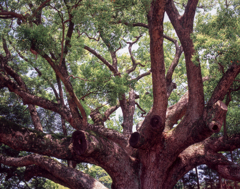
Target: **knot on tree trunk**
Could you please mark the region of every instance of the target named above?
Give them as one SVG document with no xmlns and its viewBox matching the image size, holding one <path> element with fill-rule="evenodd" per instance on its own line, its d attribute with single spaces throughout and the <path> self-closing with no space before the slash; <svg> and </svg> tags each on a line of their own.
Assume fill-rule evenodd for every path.
<svg viewBox="0 0 240 189">
<path fill-rule="evenodd" d="M 150 125 L 151 125 L 153 129 L 158 129 L 156 130 L 163 128 L 162 120 L 161 120 L 160 116 L 156 115 L 153 115 L 150 121 Z"/>
<path fill-rule="evenodd" d="M 219 100 L 213 105 L 211 109 L 208 110 L 206 117 L 206 121 L 209 128 L 212 132 L 216 133 L 220 131 L 224 120 L 228 109 L 226 105 L 221 101 Z"/>
<path fill-rule="evenodd" d="M 144 142 L 144 138 L 137 132 L 133 132 L 135 133 L 132 133 L 129 140 L 129 144 L 134 148 L 139 148 Z"/>
<path fill-rule="evenodd" d="M 93 152 L 100 151 L 102 150 L 100 146 L 101 146 L 99 141 L 97 137 L 94 135 L 89 134 L 88 132 L 84 131 L 77 130 L 72 134 L 73 152 L 74 153 L 77 155 L 82 156 L 84 155 L 85 156 L 91 155 Z"/>
<path fill-rule="evenodd" d="M 87 148 L 87 142 L 86 137 L 84 133 L 85 132 L 80 131 L 76 131 L 72 134 L 73 150 L 77 155 L 83 155 L 85 152 Z"/>
</svg>

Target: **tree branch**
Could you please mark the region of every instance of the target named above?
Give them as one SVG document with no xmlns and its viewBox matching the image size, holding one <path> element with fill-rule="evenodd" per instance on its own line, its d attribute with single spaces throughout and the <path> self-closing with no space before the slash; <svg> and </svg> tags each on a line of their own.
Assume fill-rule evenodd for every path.
<svg viewBox="0 0 240 189">
<path fill-rule="evenodd" d="M 193 23 L 196 10 L 198 2 L 198 0 L 188 0 L 187 7 L 186 5 L 185 11 L 182 17 L 181 18 L 181 22 L 185 23 L 183 25 L 184 28 L 188 28 L 192 30 L 193 28 Z"/>
<path fill-rule="evenodd" d="M 141 35 L 137 37 L 136 36 L 136 40 L 132 42 L 126 42 L 130 45 L 129 46 L 128 48 L 129 52 L 132 62 L 132 67 L 126 71 L 127 73 L 128 74 L 132 72 L 136 69 L 136 68 L 138 64 L 142 65 L 140 63 L 136 63 L 136 61 L 132 54 L 132 47 L 136 42 L 137 44 L 138 40 L 143 36 Z"/>
<path fill-rule="evenodd" d="M 120 19 L 117 23 L 117 24 L 120 23 L 121 23 L 127 26 L 140 27 L 148 28 L 148 25 L 143 23 L 136 23 L 130 24 L 127 22 L 122 22 Z"/>
<path fill-rule="evenodd" d="M 4 18 L 17 18 L 22 19 L 23 17 L 23 15 L 15 13 L 16 12 L 12 12 L 4 11 L 2 10 L 0 13 L 0 15 L 11 16 L 9 17 L 1 17 Z"/>
<path fill-rule="evenodd" d="M 72 125 L 73 125 L 72 115 L 70 114 L 69 109 L 65 106 L 62 107 L 61 105 L 42 98 L 31 94 L 24 90 L 20 88 L 20 87 L 7 77 L 0 73 L 0 81 L 6 86 L 4 87 L 8 87 L 9 91 L 13 92 L 18 95 L 22 98 L 24 104 L 31 104 L 36 105 L 55 112 L 60 114 L 61 115 Z"/>
<path fill-rule="evenodd" d="M 29 165 L 31 166 L 26 166 L 26 169 L 24 173 L 24 178 L 27 182 L 28 181 L 34 177 L 35 176 L 39 177 L 43 177 L 51 180 L 66 187 L 71 188 L 71 186 L 66 183 L 62 180 L 56 177 L 51 173 L 40 167 L 35 165 Z"/>
<path fill-rule="evenodd" d="M 117 110 L 120 106 L 118 103 L 116 106 L 113 106 L 108 109 L 104 112 L 104 116 L 103 121 L 106 121 L 113 112 Z"/>
<path fill-rule="evenodd" d="M 40 119 L 37 112 L 35 105 L 31 104 L 28 104 L 28 107 L 31 117 L 34 127 L 37 131 L 43 131 L 42 125 L 40 121 Z M 11 67 L 6 64 L 5 65 L 4 67 L 6 71 L 11 77 L 15 78 L 14 79 L 23 90 L 29 93 L 29 92 L 25 83 L 22 79 Z"/>
<path fill-rule="evenodd" d="M 42 153 L 40 154 L 51 156 L 62 159 L 72 159 L 73 157 L 71 152 L 71 148 L 68 146 L 71 144 L 71 140 L 68 136 L 68 138 L 61 135 L 54 135 L 46 134 L 39 132 L 36 131 L 29 128 L 22 127 L 19 125 L 10 121 L 6 120 L 6 119 L 1 117 L 0 120 L 0 142 L 5 144 L 7 145 L 13 149 L 20 151 L 25 151 L 37 153 Z"/>
<path fill-rule="evenodd" d="M 151 72 L 151 68 L 149 71 L 142 74 L 133 79 L 129 80 L 132 81 L 136 80 L 137 81 L 146 76 L 151 74 L 152 70 Z"/>
<path fill-rule="evenodd" d="M 206 108 L 204 111 L 204 116 L 196 121 L 194 122 L 184 119 L 181 122 L 176 128 L 168 132 L 168 136 L 165 143 L 166 143 L 167 148 L 171 146 L 171 153 L 169 150 L 168 152 L 171 156 L 173 159 L 185 149 L 191 145 L 199 142 L 209 137 L 214 133 L 219 132 L 223 123 L 224 119 L 224 116 L 227 111 L 227 107 L 223 102 L 219 101 L 216 103 L 209 109 Z"/>
<path fill-rule="evenodd" d="M 198 165 L 205 164 L 212 169 L 216 170 L 221 176 L 227 179 L 236 180 L 240 181 L 239 169 L 240 169 L 239 165 L 234 164 L 221 154 L 217 153 L 219 151 L 226 151 L 233 150 L 240 147 L 240 135 L 238 134 L 233 136 L 228 140 L 225 141 L 223 137 L 213 138 L 209 138 L 199 143 L 190 146 L 182 152 L 178 156 L 173 164 L 169 169 L 168 174 L 175 175 L 174 177 L 170 177 L 166 176 L 166 183 L 172 181 L 169 183 L 174 183 L 185 175 L 189 171 Z"/>
<path fill-rule="evenodd" d="M 83 129 L 86 129 L 87 125 L 87 116 L 85 111 L 82 105 L 78 99 L 72 87 L 71 83 L 67 80 L 68 74 L 67 69 L 66 71 L 65 63 L 61 65 L 63 66 L 60 68 L 56 65 L 54 63 L 48 55 L 44 53 L 41 53 L 41 56 L 48 62 L 55 72 L 57 76 L 61 79 L 65 87 L 65 88 L 72 99 L 73 101 L 79 109 L 81 113 L 82 117 L 73 117 L 77 119 L 82 119 L 82 121 L 80 122 L 75 122 L 78 126 L 79 127 L 83 127 Z"/>
<path fill-rule="evenodd" d="M 218 84 L 215 88 L 213 93 L 210 99 L 207 104 L 208 107 L 212 106 L 215 102 L 219 100 L 223 100 L 228 91 L 232 84 L 235 79 L 240 72 L 240 65 L 234 64 L 225 72 L 225 73 L 222 77 Z"/>
<path fill-rule="evenodd" d="M 193 31 L 193 21 L 198 0 L 189 1 L 183 17 L 180 16 L 173 2 L 173 0 L 169 0 L 166 7 L 166 11 L 177 34 L 179 38 L 182 45 L 185 57 L 186 63 L 188 83 L 189 93 L 189 106 L 188 111 L 190 116 L 187 118 L 195 120 L 199 119 L 202 115 L 204 108 L 204 102 L 203 85 L 202 81 L 201 68 L 199 63 L 193 63 L 192 57 L 195 53 L 193 42 L 190 35 Z"/>
<path fill-rule="evenodd" d="M 226 157 L 221 154 L 217 153 L 207 153 L 206 158 L 207 159 L 206 163 L 210 168 L 215 170 L 224 178 L 236 181 L 240 181 L 240 166 L 235 164 L 227 159 Z"/>
<path fill-rule="evenodd" d="M 113 65 L 112 65 L 105 59 L 99 54 L 94 50 L 87 46 L 84 46 L 84 50 L 85 49 L 94 55 L 106 65 L 109 69 L 111 71 L 115 74 L 113 75 L 119 75 L 120 73 L 115 69 Z"/>
<path fill-rule="evenodd" d="M 165 9 L 165 1 L 162 1 L 158 0 L 156 1 L 152 1 L 150 10 L 147 15 L 148 19 L 149 32 L 150 38 L 150 44 L 151 64 L 153 92 L 153 107 L 152 111 L 153 115 L 157 115 L 160 116 L 162 122 L 165 123 L 167 104 L 167 89 L 165 75 L 164 53 L 163 52 L 163 21 Z"/>
<path fill-rule="evenodd" d="M 172 129 L 174 124 L 176 124 L 178 120 L 182 118 L 185 114 L 187 110 L 188 102 L 188 90 L 181 98 L 177 103 L 171 106 L 167 109 L 166 117 L 165 130 L 166 132 Z"/>
<path fill-rule="evenodd" d="M 52 0 L 47 0 L 43 2 L 35 11 L 32 15 L 32 17 L 35 17 L 38 11 L 44 7 L 47 3 L 51 1 Z"/>
<path fill-rule="evenodd" d="M 95 189 L 101 188 L 105 189 L 106 187 L 104 186 L 98 181 L 94 179 L 88 175 L 82 172 L 72 168 L 64 166 L 64 165 L 55 160 L 48 157 L 45 157 L 41 155 L 37 154 L 32 154 L 27 156 L 16 158 L 0 156 L 0 162 L 6 165 L 13 166 L 21 167 L 24 166 L 32 165 L 34 164 L 51 173 L 54 177 L 59 178 L 65 183 L 69 183 L 71 189 L 72 188 L 82 188 L 86 189 L 97 188 Z M 71 172 L 71 174 L 68 173 Z"/>
<path fill-rule="evenodd" d="M 170 95 L 173 90 L 174 89 L 176 88 L 176 84 L 174 83 L 172 83 L 172 76 L 177 65 L 178 65 L 179 59 L 180 58 L 183 51 L 182 47 L 178 45 L 178 41 L 165 35 L 164 34 L 164 38 L 165 38 L 173 42 L 175 45 L 176 50 L 174 58 L 167 72 L 166 78 L 167 86 L 167 93 L 168 99 Z"/>
</svg>

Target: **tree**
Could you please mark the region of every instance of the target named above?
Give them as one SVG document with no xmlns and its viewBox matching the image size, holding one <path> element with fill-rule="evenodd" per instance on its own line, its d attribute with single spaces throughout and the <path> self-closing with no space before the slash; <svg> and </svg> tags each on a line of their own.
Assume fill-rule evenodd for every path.
<svg viewBox="0 0 240 189">
<path fill-rule="evenodd" d="M 127 1 L 119 0 L 108 1 L 70 0 L 61 1 L 57 0 L 20 0 L 18 1 L 0 1 L 0 9 L 1 39 L 2 45 L 0 58 L 1 62 L 0 82 L 1 96 L 15 94 L 18 99 L 13 102 L 28 111 L 33 125 L 22 125 L 15 119 L 0 118 L 0 142 L 15 150 L 28 152 L 27 154 L 14 156 L 0 155 L 0 162 L 6 166 L 25 167 L 24 180 L 29 180 L 35 176 L 44 177 L 69 188 L 106 188 L 100 182 L 75 167 L 82 162 L 94 164 L 101 167 L 112 177 L 112 188 L 154 188 L 171 189 L 189 171 L 199 165 L 204 164 L 216 171 L 223 178 L 240 181 L 240 168 L 218 151 L 232 151 L 240 147 L 240 133 L 229 134 L 225 123 L 224 135 L 217 135 L 226 119 L 227 110 L 231 108 L 233 115 L 238 111 L 239 101 L 240 44 L 239 1 L 208 2 L 193 0 L 165 0 L 143 1 L 131 0 Z M 117 120 L 113 117 L 117 109 L 121 110 L 122 116 Z M 219 8 L 215 16 L 203 12 Z M 128 46 L 129 54 L 118 51 Z M 171 21 L 164 24 L 165 12 Z M 239 121 L 231 120 L 235 127 L 239 127 Z M 58 160 L 67 160 L 68 166 Z M 139 48 L 132 49 L 136 43 Z M 138 131 L 133 132 L 135 124 Z M 198 12 L 202 13 L 195 17 Z"/>
</svg>

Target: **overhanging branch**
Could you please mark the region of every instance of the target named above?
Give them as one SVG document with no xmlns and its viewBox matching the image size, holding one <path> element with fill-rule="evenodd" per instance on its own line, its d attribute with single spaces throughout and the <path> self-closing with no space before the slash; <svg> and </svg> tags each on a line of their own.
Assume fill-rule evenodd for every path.
<svg viewBox="0 0 240 189">
<path fill-rule="evenodd" d="M 53 159 L 37 154 L 32 154 L 27 156 L 16 158 L 10 157 L 0 156 L 0 162 L 6 165 L 13 166 L 21 167 L 24 166 L 32 165 L 34 164 L 49 172 L 51 172 L 51 174 L 57 178 L 59 178 L 64 182 L 69 184 L 70 188 L 78 188 L 89 189 L 94 188 L 98 189 L 103 188 L 101 189 L 105 189 L 107 188 L 98 181 L 86 174 L 76 169 L 71 168 L 64 165 Z"/>
</svg>

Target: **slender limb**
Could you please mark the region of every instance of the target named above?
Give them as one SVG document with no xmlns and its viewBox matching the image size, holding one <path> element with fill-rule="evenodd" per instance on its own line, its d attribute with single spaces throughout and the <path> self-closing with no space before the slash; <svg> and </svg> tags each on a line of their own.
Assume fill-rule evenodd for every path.
<svg viewBox="0 0 240 189">
<path fill-rule="evenodd" d="M 7 77 L 0 73 L 0 80 L 4 85 L 6 87 L 12 92 L 13 92 L 22 98 L 24 104 L 31 104 L 39 106 L 53 111 L 59 113 L 59 114 L 64 116 L 64 117 L 71 125 L 73 124 L 72 121 L 71 117 L 72 117 L 68 108 L 66 107 L 61 107 L 60 105 L 53 102 L 37 96 L 33 95 L 22 89 L 15 83 Z"/>
<path fill-rule="evenodd" d="M 134 78 L 129 81 L 133 81 L 136 80 L 137 81 L 146 76 L 150 75 L 151 74 L 151 70 L 149 70 L 149 71 L 144 73 L 140 75 L 135 78 Z"/>
<path fill-rule="evenodd" d="M 232 84 L 235 79 L 240 72 L 240 65 L 234 64 L 225 72 L 225 73 L 221 79 L 218 84 L 215 88 L 213 93 L 209 101 L 208 102 L 207 106 L 211 106 L 218 100 L 223 100 L 228 91 Z"/>
<path fill-rule="evenodd" d="M 111 71 L 115 74 L 113 75 L 118 75 L 121 73 L 118 73 L 118 72 L 113 65 L 110 64 L 112 63 L 110 63 L 99 54 L 94 50 L 87 46 L 84 46 L 84 50 L 85 49 L 94 55 L 106 65 L 109 69 Z"/>
<path fill-rule="evenodd" d="M 130 45 L 129 46 L 128 48 L 129 52 L 132 62 L 132 67 L 129 69 L 127 71 L 128 74 L 134 71 L 136 68 L 138 64 L 140 65 L 142 64 L 138 63 L 136 63 L 136 61 L 132 54 L 132 47 L 136 42 L 137 44 L 138 40 L 143 36 L 141 35 L 137 37 L 136 36 L 136 40 L 132 42 L 126 42 Z"/>
</svg>

